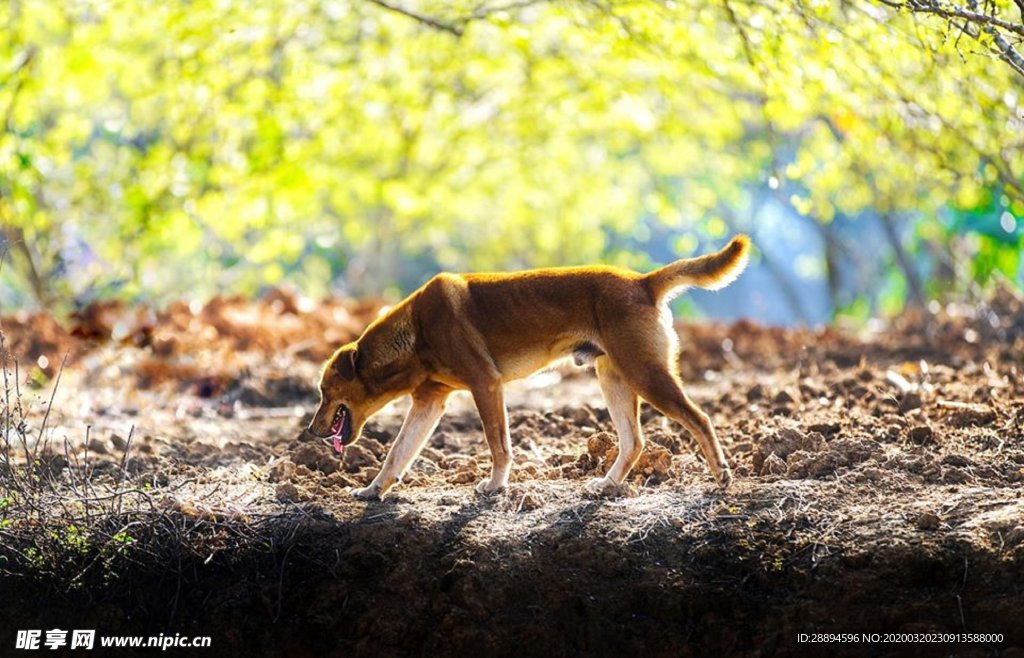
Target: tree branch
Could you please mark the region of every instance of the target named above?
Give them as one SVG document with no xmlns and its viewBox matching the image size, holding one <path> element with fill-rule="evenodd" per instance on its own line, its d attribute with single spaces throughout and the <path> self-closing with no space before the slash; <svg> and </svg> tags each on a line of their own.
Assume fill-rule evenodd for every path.
<svg viewBox="0 0 1024 658">
<path fill-rule="evenodd" d="M 371 3 L 389 11 L 402 15 L 432 28 L 446 32 L 456 37 L 461 37 L 464 32 L 464 24 L 458 24 L 446 21 L 420 13 L 397 4 L 393 4 L 384 0 L 367 0 Z"/>
<path fill-rule="evenodd" d="M 47 285 L 36 264 L 36 258 L 25 239 L 24 233 L 20 227 L 8 225 L 0 225 L 0 233 L 7 238 L 8 247 L 18 253 L 24 261 L 23 266 L 34 296 L 37 302 L 44 308 L 49 308 L 51 298 Z"/>
<path fill-rule="evenodd" d="M 907 284 L 911 304 L 921 308 L 925 302 L 924 288 L 919 276 L 911 260 L 901 242 L 894 218 L 890 212 L 884 211 L 879 214 L 884 232 Z"/>
<path fill-rule="evenodd" d="M 1008 22 L 991 15 L 976 11 L 977 7 L 976 2 L 968 0 L 971 9 L 967 9 L 954 5 L 944 5 L 937 2 L 917 0 L 908 0 L 903 6 L 917 13 L 929 13 L 938 15 L 948 18 L 960 18 L 976 24 L 996 27 L 1024 37 L 1024 25 Z"/>
<path fill-rule="evenodd" d="M 476 20 L 484 20 L 497 13 L 522 9 L 549 1 L 547 0 L 511 0 L 505 3 L 488 6 L 486 2 L 479 5 L 468 15 L 448 19 L 444 19 L 419 12 L 402 5 L 394 3 L 389 0 L 367 0 L 367 1 L 384 9 L 401 15 L 434 29 L 446 32 L 456 37 L 461 37 L 469 23 Z"/>
<path fill-rule="evenodd" d="M 469 19 L 465 19 L 459 22 L 464 23 L 470 19 L 474 20 L 478 20 L 487 18 L 494 14 L 528 7 L 548 1 L 546 0 L 514 0 L 504 4 L 489 6 L 485 3 L 477 7 L 472 13 Z M 1018 1 L 1024 2 L 1023 0 Z"/>
<path fill-rule="evenodd" d="M 35 45 L 30 45 L 27 49 L 20 54 L 18 58 L 18 62 L 8 76 L 0 86 L 4 86 L 13 79 L 17 78 L 8 106 L 4 115 L 2 125 L 5 131 L 13 133 L 13 117 L 19 95 L 22 90 L 26 80 L 26 76 L 20 76 L 21 71 L 25 70 L 32 62 L 37 51 Z"/>
<path fill-rule="evenodd" d="M 1006 37 L 1006 32 L 1024 38 L 1024 23 L 1017 23 L 1001 19 L 993 14 L 979 11 L 977 0 L 967 0 L 967 7 L 943 3 L 936 0 L 879 0 L 883 5 L 915 13 L 936 15 L 949 20 L 949 25 L 961 29 L 961 34 L 965 33 L 980 41 L 980 31 L 991 37 L 993 43 L 987 44 L 992 51 L 1018 74 L 1024 77 L 1024 57 Z M 1024 19 L 1024 0 L 1015 1 Z M 975 30 L 969 30 L 967 26 L 973 26 Z"/>
</svg>

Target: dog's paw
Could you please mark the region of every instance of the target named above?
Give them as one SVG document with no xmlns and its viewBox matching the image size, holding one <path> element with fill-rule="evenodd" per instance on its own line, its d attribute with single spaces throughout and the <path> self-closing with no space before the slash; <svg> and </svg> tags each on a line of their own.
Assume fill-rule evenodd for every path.
<svg viewBox="0 0 1024 658">
<path fill-rule="evenodd" d="M 624 489 L 624 485 L 615 483 L 614 481 L 606 477 L 592 479 L 585 484 L 585 491 L 591 495 L 604 497 L 621 495 Z"/>
<path fill-rule="evenodd" d="M 489 478 L 478 483 L 475 488 L 477 493 L 483 495 L 490 495 L 498 493 L 506 489 L 508 483 L 493 483 Z"/>
<path fill-rule="evenodd" d="M 727 467 L 719 472 L 717 480 L 719 490 L 726 491 L 733 481 L 733 476 L 731 470 Z"/>
<path fill-rule="evenodd" d="M 358 499 L 365 500 L 381 500 L 382 496 L 380 490 L 377 486 L 371 485 L 364 488 L 354 489 L 350 491 L 350 495 Z"/>
</svg>

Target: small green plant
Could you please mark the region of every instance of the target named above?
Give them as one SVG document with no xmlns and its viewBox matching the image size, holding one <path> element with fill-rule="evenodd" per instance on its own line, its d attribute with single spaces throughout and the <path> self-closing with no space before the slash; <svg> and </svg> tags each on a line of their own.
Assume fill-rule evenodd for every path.
<svg viewBox="0 0 1024 658">
<path fill-rule="evenodd" d="M 112 539 L 117 547 L 116 552 L 123 556 L 127 556 L 132 545 L 136 543 L 136 539 L 134 538 L 126 532 L 122 531 L 114 535 Z"/>
<path fill-rule="evenodd" d="M 44 565 L 43 554 L 35 547 L 29 547 L 24 550 L 24 555 L 32 569 L 41 569 Z"/>
<path fill-rule="evenodd" d="M 13 500 L 11 496 L 0 498 L 0 529 L 4 529 L 10 527 L 13 523 L 13 521 L 7 517 L 9 509 Z"/>
<path fill-rule="evenodd" d="M 54 531 L 50 533 L 51 537 L 55 540 L 59 546 L 81 553 L 85 553 L 88 549 L 88 540 L 87 535 L 76 526 L 72 524 L 68 526 L 63 532 L 59 531 Z"/>
</svg>

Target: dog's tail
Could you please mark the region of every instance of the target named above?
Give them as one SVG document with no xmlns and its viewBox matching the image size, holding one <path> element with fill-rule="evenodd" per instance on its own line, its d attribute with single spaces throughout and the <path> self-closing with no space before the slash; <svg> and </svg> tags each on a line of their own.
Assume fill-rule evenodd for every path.
<svg viewBox="0 0 1024 658">
<path fill-rule="evenodd" d="M 731 283 L 740 275 L 747 265 L 751 243 L 748 236 L 741 234 L 736 236 L 720 251 L 694 258 L 680 260 L 647 274 L 645 280 L 653 298 L 658 302 L 681 291 L 684 287 L 692 285 L 711 290 L 717 290 L 725 287 Z"/>
</svg>

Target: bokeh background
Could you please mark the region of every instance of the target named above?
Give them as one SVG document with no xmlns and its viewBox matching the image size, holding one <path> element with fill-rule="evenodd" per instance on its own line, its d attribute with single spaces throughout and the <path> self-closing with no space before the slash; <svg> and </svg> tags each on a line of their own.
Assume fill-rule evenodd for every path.
<svg viewBox="0 0 1024 658">
<path fill-rule="evenodd" d="M 315 300 L 327 295 L 393 298 L 407 293 L 439 270 L 492 270 L 602 262 L 645 268 L 720 246 L 735 231 L 749 232 L 758 248 L 752 269 L 728 291 L 683 297 L 677 312 L 787 324 L 819 324 L 897 314 L 907 306 L 980 299 L 992 285 L 1021 286 L 1024 230 L 1024 74 L 1013 63 L 1020 35 L 909 4 L 853 0 L 620 2 L 305 0 L 150 2 L 143 0 L 8 0 L 0 6 L 0 310 L 45 308 L 62 315 L 101 299 L 154 305 L 231 293 L 253 296 L 283 285 Z M 1019 24 L 1014 4 L 996 1 L 982 10 Z"/>
</svg>

